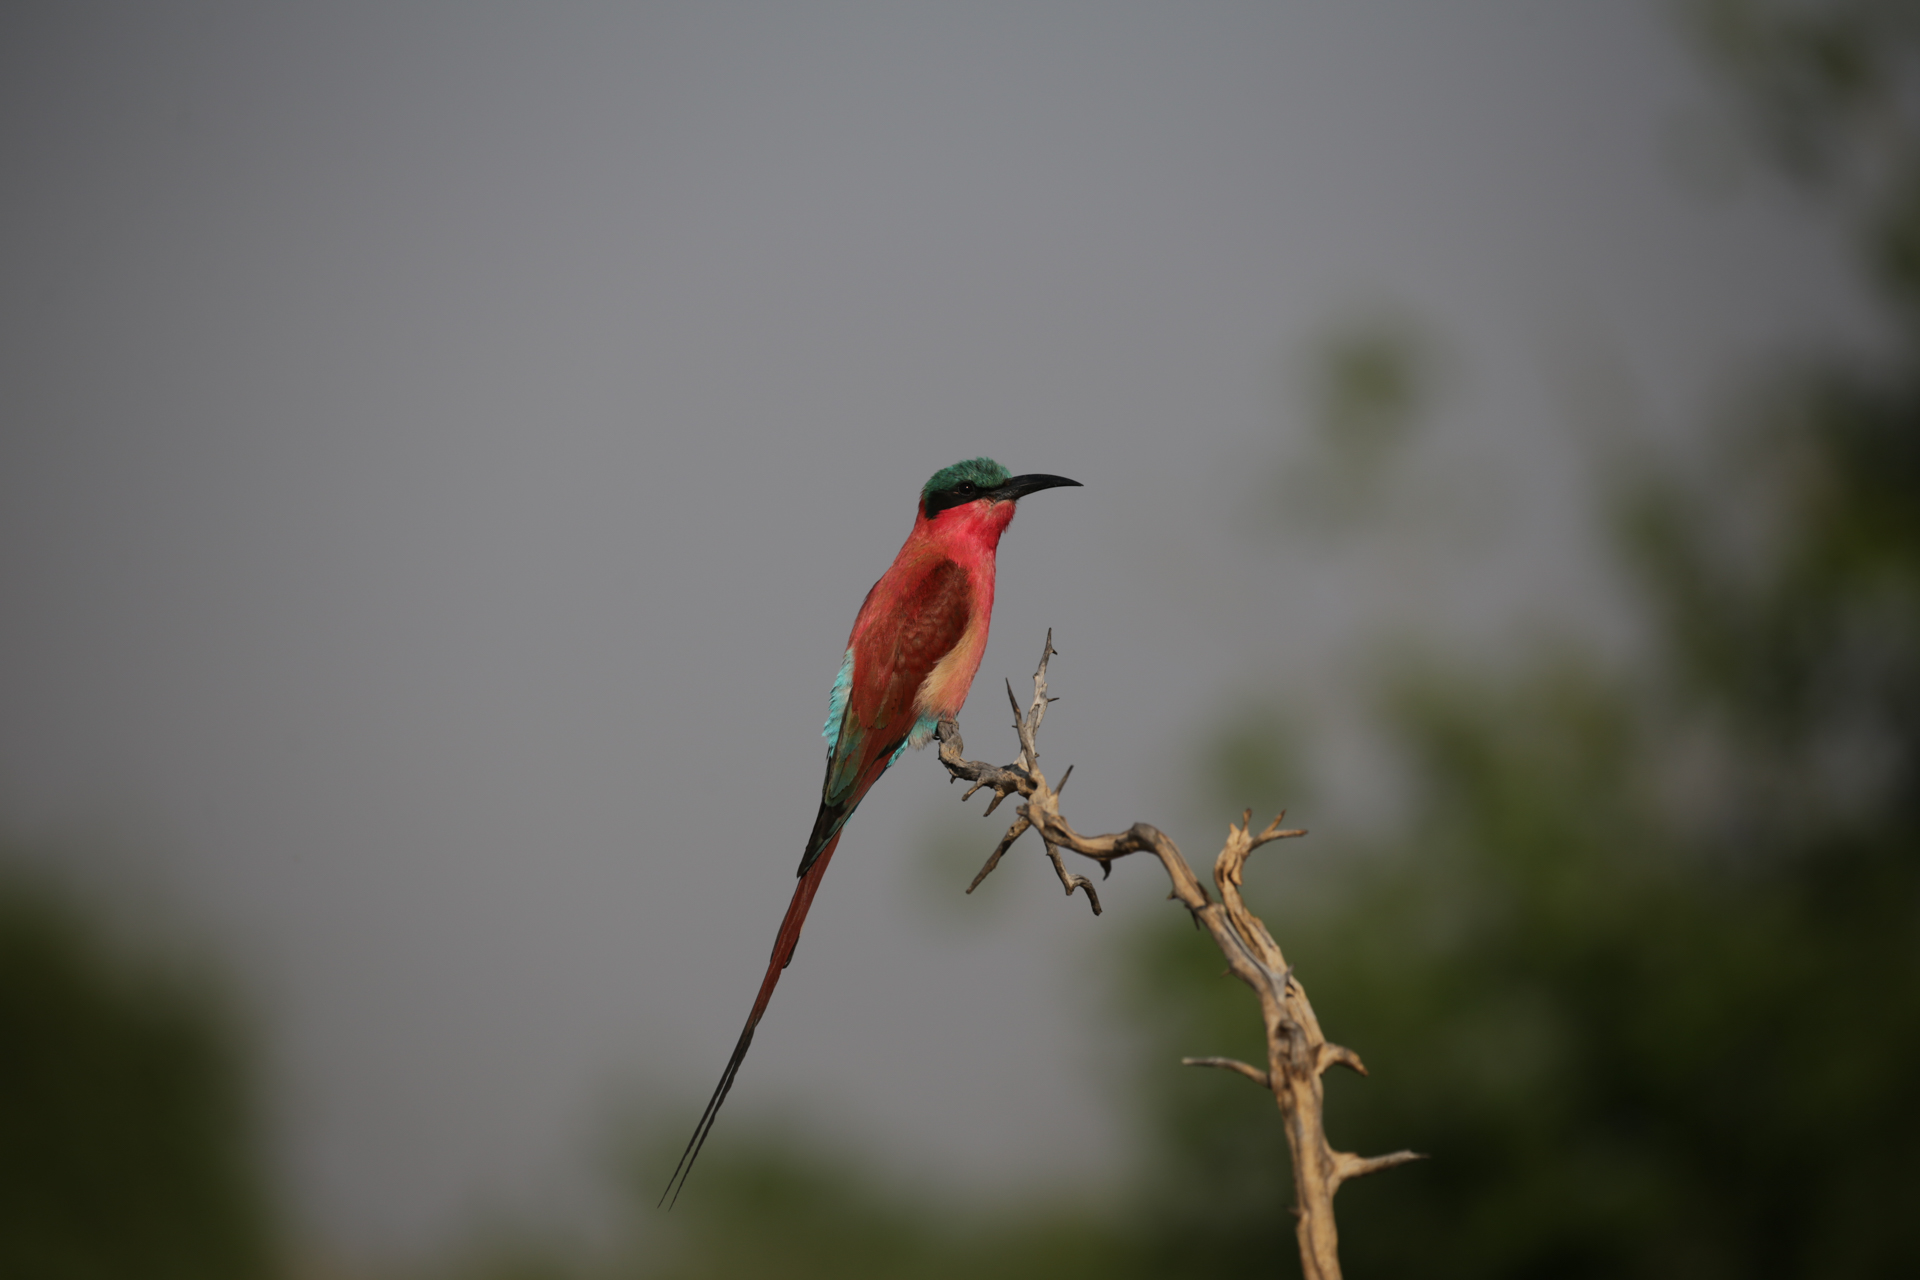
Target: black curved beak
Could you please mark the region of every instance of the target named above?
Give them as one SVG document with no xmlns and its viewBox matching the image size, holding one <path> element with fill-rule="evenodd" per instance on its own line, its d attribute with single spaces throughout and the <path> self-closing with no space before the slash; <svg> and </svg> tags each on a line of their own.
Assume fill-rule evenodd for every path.
<svg viewBox="0 0 1920 1280">
<path fill-rule="evenodd" d="M 989 492 L 994 501 L 1015 500 L 1030 493 L 1049 488 L 1066 486 L 1081 487 L 1080 482 L 1056 475 L 1046 474 L 1030 474 L 1012 477 Z"/>
</svg>

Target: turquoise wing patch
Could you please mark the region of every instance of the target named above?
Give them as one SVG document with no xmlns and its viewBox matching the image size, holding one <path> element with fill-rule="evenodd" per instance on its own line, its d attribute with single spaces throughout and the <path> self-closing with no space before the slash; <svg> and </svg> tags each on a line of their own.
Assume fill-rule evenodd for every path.
<svg viewBox="0 0 1920 1280">
<path fill-rule="evenodd" d="M 838 742 L 846 715 L 850 692 L 854 655 L 853 649 L 849 646 L 830 693 L 829 710 L 823 729 L 823 736 L 831 752 Z"/>
</svg>

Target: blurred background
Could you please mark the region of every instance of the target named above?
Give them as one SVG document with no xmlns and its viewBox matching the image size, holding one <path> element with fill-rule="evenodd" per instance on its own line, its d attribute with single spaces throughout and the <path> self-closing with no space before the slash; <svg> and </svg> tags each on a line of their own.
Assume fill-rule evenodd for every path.
<svg viewBox="0 0 1920 1280">
<path fill-rule="evenodd" d="M 481 5 L 8 5 L 0 24 L 0 1041 L 0 1274 L 454 1280 L 518 1277 L 1213 1275 L 1294 1265 L 1285 1143 L 1271 1103 L 1233 1077 L 1179 1069 L 1182 1054 L 1259 1055 L 1257 1009 L 1144 864 L 1118 866 L 1095 920 L 1026 844 L 971 898 L 961 892 L 999 833 L 925 755 L 905 760 L 861 809 L 699 1172 L 671 1217 L 652 1205 L 747 1012 L 817 798 L 826 697 L 854 611 L 905 535 L 927 474 L 974 454 L 1086 483 L 1030 499 L 1002 546 L 996 631 L 964 721 L 972 755 L 1011 758 L 999 697 L 1057 639 L 1044 759 L 1077 766 L 1069 815 L 1083 831 L 1155 822 L 1204 864 L 1240 808 L 1286 809 L 1314 835 L 1257 859 L 1249 886 L 1335 1038 L 1374 1071 L 1328 1085 L 1336 1145 L 1432 1154 L 1340 1196 L 1344 1254 L 1356 1276 L 1885 1275 L 1915 1269 L 1920 1050 L 1920 6 L 1859 0 L 1628 4 Z"/>
</svg>

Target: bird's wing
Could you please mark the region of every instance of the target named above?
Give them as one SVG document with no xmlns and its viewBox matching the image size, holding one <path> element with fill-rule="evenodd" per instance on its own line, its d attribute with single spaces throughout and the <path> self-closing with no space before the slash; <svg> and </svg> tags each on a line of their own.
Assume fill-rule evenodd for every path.
<svg viewBox="0 0 1920 1280">
<path fill-rule="evenodd" d="M 918 715 L 913 702 L 928 674 L 964 635 L 970 616 L 967 570 L 951 559 L 940 558 L 896 595 L 887 613 L 856 638 L 848 705 L 823 792 L 823 801 L 845 799 L 864 769 L 859 766 L 892 754 L 911 731 Z"/>
<path fill-rule="evenodd" d="M 965 633 L 971 614 L 968 574 L 963 566 L 942 556 L 899 589 L 871 603 L 883 613 L 855 631 L 845 706 L 823 784 L 822 805 L 801 868 L 802 872 L 851 813 L 914 728 L 918 715 L 914 703 L 925 678 Z"/>
</svg>

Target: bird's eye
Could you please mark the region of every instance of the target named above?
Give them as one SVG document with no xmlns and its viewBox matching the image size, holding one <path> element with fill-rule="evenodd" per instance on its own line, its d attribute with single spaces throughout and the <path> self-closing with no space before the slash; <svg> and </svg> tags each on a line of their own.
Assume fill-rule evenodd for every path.
<svg viewBox="0 0 1920 1280">
<path fill-rule="evenodd" d="M 958 487 L 958 491 L 963 494 L 971 495 L 977 491 L 976 486 L 973 482 L 962 482 Z"/>
</svg>

